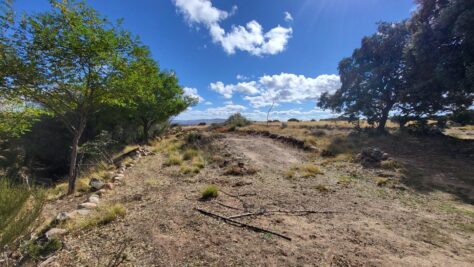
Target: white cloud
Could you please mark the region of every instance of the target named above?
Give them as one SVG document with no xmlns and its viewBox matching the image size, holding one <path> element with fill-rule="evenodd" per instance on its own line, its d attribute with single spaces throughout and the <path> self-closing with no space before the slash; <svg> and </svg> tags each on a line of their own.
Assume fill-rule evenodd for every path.
<svg viewBox="0 0 474 267">
<path fill-rule="evenodd" d="M 285 17 L 285 21 L 290 22 L 294 21 L 293 20 L 293 19 L 292 15 L 288 12 L 286 12 L 288 11 L 284 12 Z"/>
<path fill-rule="evenodd" d="M 224 98 L 228 99 L 232 98 L 233 93 L 236 92 L 248 95 L 251 95 L 259 93 L 259 91 L 256 86 L 258 84 L 254 81 L 246 82 L 242 82 L 235 84 L 223 85 L 225 84 L 220 81 L 218 81 L 218 82 L 210 84 L 210 88 L 215 91 L 222 95 Z"/>
<path fill-rule="evenodd" d="M 188 110 L 179 115 L 176 119 L 179 120 L 208 119 L 213 119 L 218 118 L 225 119 L 234 113 L 239 112 L 246 117 L 252 120 L 261 121 L 266 121 L 267 111 L 257 109 L 249 111 L 247 107 L 240 105 L 229 104 L 215 108 L 209 108 L 205 110 Z M 332 117 L 335 114 L 314 108 L 310 110 L 304 111 L 300 109 L 275 110 L 270 113 L 270 119 L 277 119 L 282 121 L 286 121 L 290 118 L 296 118 L 306 120 Z"/>
<path fill-rule="evenodd" d="M 195 88 L 185 87 L 183 88 L 184 94 L 185 96 L 189 96 L 198 99 L 199 102 L 201 102 L 205 100 L 198 94 L 198 90 Z"/>
<path fill-rule="evenodd" d="M 203 104 L 208 105 L 212 105 L 213 103 L 209 101 L 207 101 Z"/>
<path fill-rule="evenodd" d="M 227 98 L 230 99 L 235 91 L 246 95 L 248 95 L 244 97 L 252 106 L 257 108 L 271 105 L 274 100 L 277 103 L 283 103 L 288 102 L 297 103 L 308 100 L 315 100 L 325 91 L 333 92 L 341 86 L 339 76 L 335 75 L 321 75 L 314 78 L 300 75 L 285 73 L 274 75 L 266 75 L 261 77 L 256 81 L 243 82 L 235 84 L 225 84 L 221 82 L 211 83 L 210 88 Z"/>
<path fill-rule="evenodd" d="M 213 6 L 211 0 L 173 0 L 176 6 L 190 24 L 195 23 L 205 25 L 208 29 L 212 38 L 213 42 L 218 43 L 222 46 L 225 52 L 229 54 L 233 54 L 238 50 L 244 51 L 256 56 L 267 55 L 272 55 L 277 54 L 285 50 L 288 42 L 292 35 L 292 28 L 287 28 L 278 26 L 264 33 L 262 27 L 257 21 L 253 20 L 249 22 L 244 26 L 232 26 L 232 29 L 228 32 L 221 27 L 219 23 L 227 18 L 231 15 L 236 12 L 237 8 L 235 5 L 231 13 L 221 10 Z"/>
<path fill-rule="evenodd" d="M 245 75 L 237 74 L 236 77 L 237 80 L 247 80 L 250 79 L 246 76 Z"/>
</svg>

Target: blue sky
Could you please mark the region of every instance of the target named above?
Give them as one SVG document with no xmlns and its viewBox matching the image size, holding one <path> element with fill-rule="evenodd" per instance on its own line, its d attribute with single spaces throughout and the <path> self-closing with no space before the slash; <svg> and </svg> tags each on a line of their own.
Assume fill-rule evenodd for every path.
<svg viewBox="0 0 474 267">
<path fill-rule="evenodd" d="M 224 118 L 237 111 L 255 120 L 264 120 L 269 106 L 275 101 L 271 119 L 286 119 L 293 117 L 304 119 L 329 117 L 330 113 L 316 109 L 315 104 L 320 93 L 327 90 L 335 90 L 340 85 L 336 67 L 342 58 L 350 55 L 353 49 L 359 46 L 361 37 L 375 33 L 377 21 L 396 22 L 409 17 L 415 5 L 411 0 L 204 0 L 88 0 L 89 4 L 111 20 L 124 19 L 123 26 L 134 34 L 139 35 L 143 43 L 149 46 L 155 59 L 159 62 L 161 68 L 175 70 L 187 93 L 200 96 L 200 103 L 178 116 L 178 119 Z M 19 13 L 25 11 L 29 13 L 49 10 L 48 0 L 15 0 L 15 10 Z"/>
</svg>

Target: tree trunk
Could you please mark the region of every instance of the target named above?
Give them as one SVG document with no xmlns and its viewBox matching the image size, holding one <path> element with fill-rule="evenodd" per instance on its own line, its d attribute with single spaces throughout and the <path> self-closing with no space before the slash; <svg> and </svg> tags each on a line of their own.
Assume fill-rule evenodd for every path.
<svg viewBox="0 0 474 267">
<path fill-rule="evenodd" d="M 143 127 L 143 133 L 144 143 L 147 144 L 148 144 L 149 140 L 149 126 L 146 124 L 144 124 Z"/>
<path fill-rule="evenodd" d="M 68 195 L 73 194 L 75 190 L 76 181 L 77 175 L 76 167 L 78 151 L 79 142 L 86 125 L 85 119 L 81 119 L 80 124 L 78 128 L 74 133 L 71 150 L 70 159 L 69 170 Z"/>
<path fill-rule="evenodd" d="M 385 130 L 386 123 L 388 119 L 389 113 L 391 109 L 391 105 L 389 109 L 389 107 L 385 108 L 382 112 L 383 112 L 382 117 L 380 119 L 377 129 L 377 131 L 382 133 L 386 131 Z"/>
</svg>

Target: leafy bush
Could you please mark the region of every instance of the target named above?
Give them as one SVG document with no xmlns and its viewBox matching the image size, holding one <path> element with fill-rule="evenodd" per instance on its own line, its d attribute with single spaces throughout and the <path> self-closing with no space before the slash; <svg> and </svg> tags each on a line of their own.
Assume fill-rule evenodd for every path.
<svg viewBox="0 0 474 267">
<path fill-rule="evenodd" d="M 218 195 L 218 189 L 217 187 L 213 185 L 209 185 L 203 190 L 201 194 L 201 198 L 204 200 L 208 200 L 212 198 L 216 198 Z"/>
<path fill-rule="evenodd" d="M 226 120 L 225 124 L 231 128 L 243 127 L 251 124 L 251 122 L 246 118 L 239 113 L 236 113 L 232 115 Z"/>
<path fill-rule="evenodd" d="M 0 178 L 0 249 L 24 236 L 30 229 L 33 223 L 40 214 L 45 202 L 45 196 L 44 191 L 36 188 L 30 189 L 23 185 L 15 184 L 3 178 Z"/>
<path fill-rule="evenodd" d="M 299 122 L 299 120 L 295 118 L 292 118 L 288 119 L 288 122 Z"/>
</svg>

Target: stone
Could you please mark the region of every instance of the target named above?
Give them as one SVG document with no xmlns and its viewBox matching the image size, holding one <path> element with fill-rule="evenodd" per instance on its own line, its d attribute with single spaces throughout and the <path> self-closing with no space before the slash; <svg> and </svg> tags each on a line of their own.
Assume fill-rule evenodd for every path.
<svg viewBox="0 0 474 267">
<path fill-rule="evenodd" d="M 102 196 L 108 191 L 104 188 L 108 185 L 107 184 L 103 186 L 105 187 L 96 192 L 99 196 Z"/>
<path fill-rule="evenodd" d="M 113 178 L 113 182 L 120 182 L 123 178 L 123 176 L 116 176 Z"/>
<path fill-rule="evenodd" d="M 106 183 L 104 186 L 105 189 L 112 190 L 114 189 L 114 184 L 112 183 Z"/>
<path fill-rule="evenodd" d="M 92 178 L 89 183 L 89 186 L 95 191 L 102 189 L 103 185 L 104 187 L 104 182 L 103 182 L 100 180 L 96 178 Z"/>
<path fill-rule="evenodd" d="M 97 204 L 95 203 L 90 202 L 86 202 L 79 205 L 80 210 L 81 209 L 95 209 L 97 208 Z"/>
<path fill-rule="evenodd" d="M 100 201 L 99 196 L 95 195 L 93 195 L 88 198 L 88 202 L 96 204 L 99 204 Z"/>
<path fill-rule="evenodd" d="M 377 148 L 365 148 L 357 155 L 356 159 L 361 162 L 361 164 L 365 167 L 375 167 L 380 166 L 381 161 L 389 159 L 389 155 L 386 153 Z"/>
<path fill-rule="evenodd" d="M 60 212 L 56 217 L 56 221 L 61 222 L 65 221 L 69 219 L 70 219 L 68 215 L 68 213 L 64 212 Z"/>
<path fill-rule="evenodd" d="M 52 228 L 46 232 L 45 236 L 49 239 L 57 238 L 67 233 L 67 230 L 59 228 Z"/>
<path fill-rule="evenodd" d="M 74 211 L 73 211 L 69 213 L 69 216 L 73 216 L 72 218 L 76 216 L 85 216 L 87 215 L 92 211 L 88 209 L 79 209 Z"/>
</svg>

